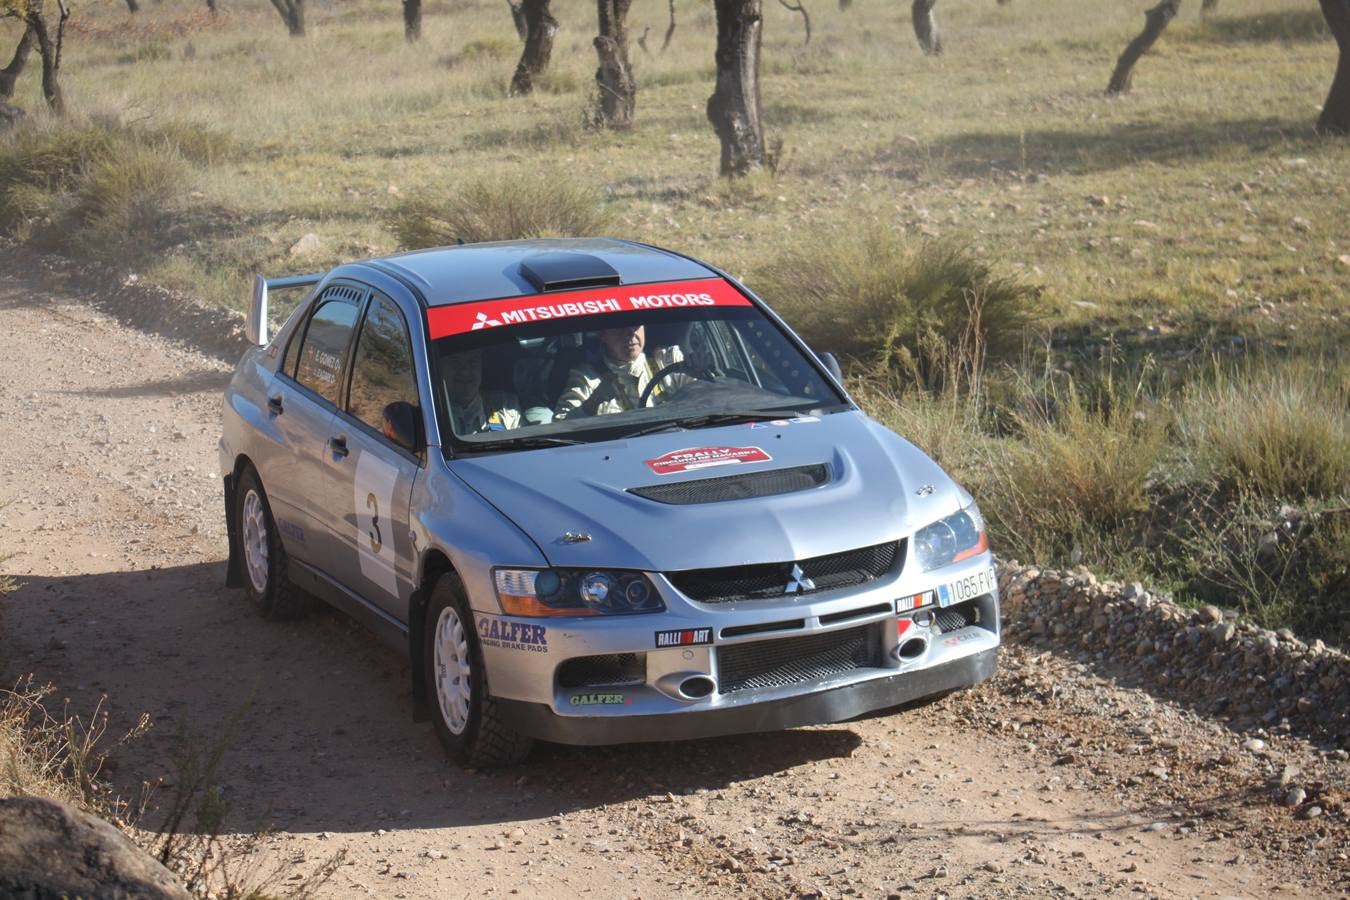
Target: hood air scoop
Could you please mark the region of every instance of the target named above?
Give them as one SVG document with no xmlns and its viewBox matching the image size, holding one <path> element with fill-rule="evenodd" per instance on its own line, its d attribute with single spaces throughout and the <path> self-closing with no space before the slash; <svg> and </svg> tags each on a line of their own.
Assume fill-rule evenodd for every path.
<svg viewBox="0 0 1350 900">
<path fill-rule="evenodd" d="M 630 493 L 658 502 L 676 505 L 688 505 L 771 496 L 806 490 L 822 485 L 829 481 L 829 468 L 824 463 L 768 471 L 647 486 L 627 489 Z"/>
<path fill-rule="evenodd" d="M 520 266 L 522 276 L 541 293 L 597 287 L 615 286 L 621 284 L 621 278 L 617 271 L 602 259 L 591 255 L 577 252 L 556 251 L 536 254 L 526 257 Z"/>
</svg>

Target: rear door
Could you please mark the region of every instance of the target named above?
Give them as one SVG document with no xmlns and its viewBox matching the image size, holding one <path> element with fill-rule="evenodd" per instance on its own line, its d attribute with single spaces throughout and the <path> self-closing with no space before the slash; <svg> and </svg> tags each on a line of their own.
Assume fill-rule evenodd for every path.
<svg viewBox="0 0 1350 900">
<path fill-rule="evenodd" d="M 346 446 L 348 454 L 329 458 L 328 504 L 336 542 L 332 574 L 347 587 L 401 622 L 406 619 L 408 601 L 413 588 L 415 563 L 409 518 L 411 490 L 423 462 L 418 447 L 401 445 L 387 420 L 391 407 L 404 403 L 412 408 L 416 422 L 422 419 L 408 325 L 395 302 L 375 291 L 359 329 L 350 365 L 350 385 L 345 403 L 332 422 L 333 438 Z"/>
<path fill-rule="evenodd" d="M 340 283 L 327 288 L 314 303 L 305 320 L 292 337 L 281 370 L 273 380 L 268 401 L 283 441 L 258 467 L 287 552 L 321 569 L 332 554 L 332 530 L 326 506 L 327 461 L 335 452 L 329 443 L 340 397 L 348 351 L 367 290 Z"/>
</svg>

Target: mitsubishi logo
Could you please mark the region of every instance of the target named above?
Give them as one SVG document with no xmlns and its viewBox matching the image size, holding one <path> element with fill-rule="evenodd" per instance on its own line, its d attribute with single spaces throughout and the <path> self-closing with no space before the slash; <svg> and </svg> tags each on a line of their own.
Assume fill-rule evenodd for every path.
<svg viewBox="0 0 1350 900">
<path fill-rule="evenodd" d="M 813 580 L 806 577 L 800 565 L 794 564 L 791 571 L 791 579 L 786 586 L 785 590 L 785 594 L 789 594 L 801 591 L 815 590 L 815 585 Z"/>
<path fill-rule="evenodd" d="M 480 330 L 486 327 L 494 327 L 502 325 L 500 321 L 488 318 L 486 314 L 478 312 L 475 320 L 470 329 L 472 331 Z"/>
</svg>

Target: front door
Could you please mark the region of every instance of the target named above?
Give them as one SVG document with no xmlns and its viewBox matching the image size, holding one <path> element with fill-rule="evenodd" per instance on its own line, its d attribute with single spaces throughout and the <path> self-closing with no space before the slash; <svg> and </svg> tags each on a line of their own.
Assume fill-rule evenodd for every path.
<svg viewBox="0 0 1350 900">
<path fill-rule="evenodd" d="M 414 586 L 416 554 L 410 528 L 410 501 L 413 484 L 422 467 L 415 440 L 405 447 L 388 418 L 400 403 L 413 411 L 410 420 L 421 421 L 411 347 L 404 318 L 393 302 L 380 294 L 373 295 L 356 340 L 347 402 L 332 423 L 334 437 L 346 445 L 347 455 L 330 459 L 327 492 L 336 548 L 333 577 L 400 622 L 406 622 L 408 601 Z"/>
</svg>

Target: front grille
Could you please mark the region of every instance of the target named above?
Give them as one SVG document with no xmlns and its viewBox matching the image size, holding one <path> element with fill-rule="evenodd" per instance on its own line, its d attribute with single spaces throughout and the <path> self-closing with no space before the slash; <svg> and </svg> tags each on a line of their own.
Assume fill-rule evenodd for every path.
<svg viewBox="0 0 1350 900">
<path fill-rule="evenodd" d="M 825 484 L 829 477 L 828 468 L 821 464 L 762 472 L 686 481 L 628 489 L 630 493 L 655 501 L 668 504 L 685 505 L 764 497 L 806 490 Z"/>
<path fill-rule="evenodd" d="M 646 680 L 646 654 L 624 653 L 580 657 L 567 660 L 558 667 L 557 676 L 559 685 L 564 688 L 595 687 L 640 684 Z"/>
<path fill-rule="evenodd" d="M 978 624 L 980 620 L 978 607 L 974 601 L 968 601 L 949 608 L 940 610 L 937 614 L 936 621 L 939 631 L 945 633 L 958 630 L 968 626 Z"/>
<path fill-rule="evenodd" d="M 800 566 L 804 577 L 811 580 L 813 587 L 793 592 L 794 596 L 863 585 L 889 573 L 901 562 L 902 546 L 898 541 L 799 561 L 668 573 L 670 582 L 687 597 L 703 603 L 725 603 L 750 600 L 782 599 L 787 593 L 794 565 Z"/>
<path fill-rule="evenodd" d="M 863 668 L 877 666 L 880 649 L 876 625 L 866 625 L 854 628 L 814 635 L 717 647 L 719 691 L 724 694 L 743 690 L 803 684 Z"/>
</svg>

